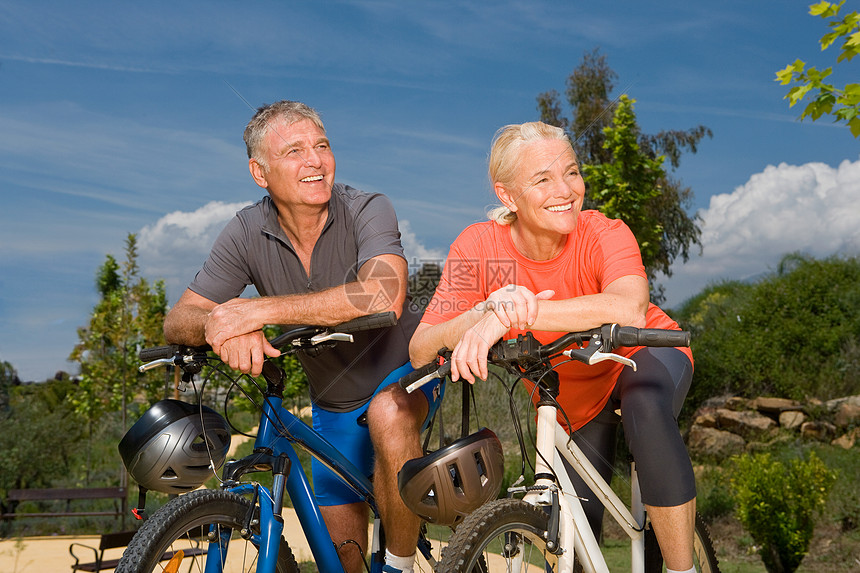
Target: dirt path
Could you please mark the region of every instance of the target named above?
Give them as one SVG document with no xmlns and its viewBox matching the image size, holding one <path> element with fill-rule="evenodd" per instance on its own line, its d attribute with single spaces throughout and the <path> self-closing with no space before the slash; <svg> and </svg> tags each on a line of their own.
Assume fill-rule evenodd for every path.
<svg viewBox="0 0 860 573">
<path fill-rule="evenodd" d="M 57 573 L 70 572 L 75 561 L 68 551 L 71 543 L 79 543 L 93 547 L 98 547 L 99 535 L 90 536 L 55 536 L 15 538 L 0 540 L 0 573 Z M 285 521 L 285 535 L 297 560 L 302 561 L 312 561 L 312 555 L 293 509 L 284 508 L 283 513 Z M 94 561 L 92 550 L 76 547 L 76 554 L 80 556 L 82 562 Z M 121 556 L 122 548 L 107 553 L 108 558 Z"/>
</svg>

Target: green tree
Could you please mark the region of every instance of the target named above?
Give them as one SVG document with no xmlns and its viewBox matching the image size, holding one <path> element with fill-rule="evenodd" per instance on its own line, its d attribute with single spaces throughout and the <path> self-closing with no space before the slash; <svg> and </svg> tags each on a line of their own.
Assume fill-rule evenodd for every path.
<svg viewBox="0 0 860 573">
<path fill-rule="evenodd" d="M 752 455 L 746 454 L 733 460 L 733 469 L 731 481 L 737 505 L 736 511 L 739 519 L 759 547 L 759 551 L 768 573 L 789 573 L 796 570 L 808 551 L 814 528 L 814 516 L 824 508 L 829 491 L 836 479 L 836 473 L 830 470 L 812 451 L 806 460 L 794 459 L 785 464 L 766 453 Z"/>
<path fill-rule="evenodd" d="M 636 237 L 644 260 L 653 261 L 658 257 L 664 235 L 660 221 L 651 218 L 647 205 L 661 194 L 661 184 L 665 179 L 662 156 L 653 159 L 643 152 L 638 142 L 638 128 L 633 108 L 634 100 L 622 95 L 615 110 L 612 124 L 602 129 L 605 137 L 603 146 L 611 155 L 614 161 L 602 163 L 583 165 L 583 174 L 589 182 L 591 199 L 600 205 L 601 212 L 611 218 L 624 220 Z"/>
<path fill-rule="evenodd" d="M 630 137 L 634 137 L 640 153 L 635 156 L 640 166 L 630 170 L 630 175 L 639 175 L 645 159 L 662 164 L 667 161 L 672 171 L 676 169 L 685 150 L 695 154 L 702 137 L 712 137 L 711 129 L 701 125 L 688 130 L 665 130 L 653 135 L 641 132 L 632 113 L 632 100 L 626 98 L 620 117 L 618 111 L 623 96 L 610 100 L 617 74 L 609 67 L 606 57 L 596 48 L 584 55 L 582 62 L 568 77 L 566 95 L 571 111 L 571 119 L 565 119 L 558 92 L 553 90 L 540 94 L 537 98 L 541 121 L 564 128 L 573 141 L 581 164 L 601 168 L 608 175 L 622 158 L 614 156 L 618 151 L 629 158 L 631 154 Z M 655 187 L 653 195 L 648 193 L 644 204 L 638 208 L 641 214 L 650 218 L 654 224 L 648 226 L 650 230 L 659 229 L 660 238 L 636 236 L 640 244 L 649 243 L 643 251 L 643 261 L 650 280 L 660 273 L 671 277 L 671 264 L 678 256 L 687 261 L 691 248 L 701 246 L 698 216 L 688 214 L 686 210 L 692 200 L 692 189 L 684 186 L 662 167 L 659 178 L 651 179 L 652 170 L 649 166 L 648 178 Z M 607 203 L 629 203 L 636 198 L 620 198 L 632 190 L 642 191 L 643 180 L 603 179 L 601 193 L 594 193 L 591 178 L 586 177 L 588 192 L 584 208 L 603 210 Z M 662 298 L 662 289 L 656 287 L 653 294 L 658 301 Z M 622 175 L 617 168 L 616 175 Z"/>
<path fill-rule="evenodd" d="M 776 80 L 782 85 L 794 84 L 783 99 L 788 99 L 790 108 L 804 100 L 808 94 L 812 96 L 800 116 L 801 120 L 810 116 L 814 122 L 824 115 L 833 115 L 836 122 L 845 122 L 855 138 L 860 136 L 860 83 L 850 83 L 839 89 L 832 83 L 827 83 L 833 71 L 832 66 L 822 70 L 809 66 L 802 59 L 798 59 L 776 73 Z M 860 15 L 855 11 L 839 19 L 839 14 L 845 0 L 841 0 L 838 4 L 825 1 L 810 5 L 809 12 L 812 16 L 818 16 L 826 21 L 831 30 L 820 39 L 822 52 L 838 41 L 842 41 L 840 54 L 836 58 L 837 63 L 850 60 L 860 52 Z"/>
<path fill-rule="evenodd" d="M 75 391 L 74 383 L 66 378 L 35 384 L 16 385 L 9 393 L 9 407 L 0 413 L 0 490 L 34 487 L 50 487 L 57 481 L 68 477 L 73 468 L 71 457 L 77 449 L 73 446 L 81 437 L 82 420 L 74 411 L 68 399 Z"/>
<path fill-rule="evenodd" d="M 162 326 L 167 306 L 163 281 L 158 281 L 152 285 L 140 275 L 137 259 L 137 243 L 135 234 L 129 234 L 126 240 L 125 259 L 122 268 L 111 254 L 97 272 L 96 283 L 100 299 L 94 308 L 87 326 L 78 329 L 79 341 L 69 358 L 81 364 L 81 374 L 78 390 L 72 399 L 75 409 L 91 422 L 98 420 L 104 413 L 122 410 L 130 397 L 142 391 L 149 403 L 164 396 L 164 374 L 138 372 L 139 361 L 137 354 L 141 348 L 163 344 Z"/>
<path fill-rule="evenodd" d="M 0 412 L 8 409 L 10 401 L 10 393 L 13 387 L 17 386 L 21 383 L 16 370 L 10 362 L 4 361 L 0 363 Z"/>
</svg>

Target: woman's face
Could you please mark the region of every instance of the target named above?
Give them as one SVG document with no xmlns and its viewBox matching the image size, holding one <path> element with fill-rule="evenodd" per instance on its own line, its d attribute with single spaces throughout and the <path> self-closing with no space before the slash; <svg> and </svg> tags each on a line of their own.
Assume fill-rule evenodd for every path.
<svg viewBox="0 0 860 573">
<path fill-rule="evenodd" d="M 585 187 L 576 158 L 569 144 L 563 140 L 537 140 L 525 145 L 520 153 L 517 174 L 512 185 L 508 186 L 496 183 L 495 187 L 500 200 L 510 209 L 516 212 L 518 224 L 531 234 L 569 234 L 574 231 L 584 198 Z"/>
</svg>

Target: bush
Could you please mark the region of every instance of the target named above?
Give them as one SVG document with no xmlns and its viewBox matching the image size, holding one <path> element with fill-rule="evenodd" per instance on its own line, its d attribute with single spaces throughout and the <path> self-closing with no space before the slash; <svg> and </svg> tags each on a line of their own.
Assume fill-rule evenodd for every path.
<svg viewBox="0 0 860 573">
<path fill-rule="evenodd" d="M 726 394 L 733 394 L 751 397 L 766 395 L 803 400 L 811 395 L 824 400 L 858 393 L 860 383 L 860 257 L 833 257 L 817 260 L 799 255 L 788 255 L 781 262 L 778 270 L 754 283 L 731 281 L 711 285 L 671 313 L 683 328 L 691 330 L 695 370 L 693 383 L 686 402 L 685 413 L 692 413 L 706 398 Z"/>
<path fill-rule="evenodd" d="M 707 523 L 712 523 L 719 518 L 734 513 L 735 503 L 730 486 L 727 482 L 726 473 L 721 466 L 706 467 L 696 479 L 697 493 L 697 499 L 696 503 L 697 509 Z"/>
<path fill-rule="evenodd" d="M 765 453 L 753 455 L 746 454 L 733 459 L 733 476 L 731 480 L 735 495 L 736 511 L 740 521 L 759 547 L 759 552 L 768 572 L 790 572 L 795 571 L 808 551 L 813 532 L 814 516 L 824 508 L 830 488 L 836 479 L 836 472 L 832 471 L 811 451 L 806 460 L 798 459 L 791 460 L 787 465 Z"/>
</svg>

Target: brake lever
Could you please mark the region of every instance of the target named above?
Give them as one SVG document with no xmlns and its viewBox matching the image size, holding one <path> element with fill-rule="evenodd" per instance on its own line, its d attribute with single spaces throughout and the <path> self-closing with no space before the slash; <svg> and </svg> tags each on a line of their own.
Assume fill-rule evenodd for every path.
<svg viewBox="0 0 860 573">
<path fill-rule="evenodd" d="M 605 353 L 600 351 L 597 345 L 589 345 L 589 347 L 582 349 L 571 349 L 563 352 L 562 354 L 570 358 L 592 365 L 608 360 L 614 361 L 630 367 L 635 371 L 637 370 L 637 364 L 631 359 L 612 353 Z"/>
<path fill-rule="evenodd" d="M 436 370 L 417 380 L 405 388 L 404 388 L 406 392 L 411 394 L 413 392 L 424 385 L 436 379 L 444 378 L 446 376 L 450 374 L 450 362 L 445 362 Z"/>
<path fill-rule="evenodd" d="M 174 364 L 174 358 L 173 357 L 169 358 L 158 359 L 144 364 L 138 367 L 138 371 L 142 373 L 154 368 L 161 366 L 166 366 Z"/>
<path fill-rule="evenodd" d="M 326 331 L 310 338 L 311 343 L 315 345 L 325 342 L 348 342 L 352 343 L 354 340 L 353 336 L 349 334 L 337 332 L 330 332 Z"/>
</svg>

